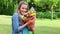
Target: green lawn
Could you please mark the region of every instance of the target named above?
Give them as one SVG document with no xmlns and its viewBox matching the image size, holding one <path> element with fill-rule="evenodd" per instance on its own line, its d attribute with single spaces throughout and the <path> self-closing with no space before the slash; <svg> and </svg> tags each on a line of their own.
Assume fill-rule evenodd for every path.
<svg viewBox="0 0 60 34">
<path fill-rule="evenodd" d="M 52 21 L 49 19 L 36 19 L 35 28 L 35 34 L 60 34 L 60 19 L 57 19 Z M 1 15 L 0 16 L 0 34 L 12 34 L 11 31 L 12 33 L 11 22 L 11 16 Z"/>
</svg>

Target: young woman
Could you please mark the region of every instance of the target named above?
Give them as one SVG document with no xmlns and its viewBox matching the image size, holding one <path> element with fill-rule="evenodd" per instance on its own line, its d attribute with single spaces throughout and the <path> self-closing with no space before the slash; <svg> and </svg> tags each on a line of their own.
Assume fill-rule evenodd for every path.
<svg viewBox="0 0 60 34">
<path fill-rule="evenodd" d="M 28 10 L 28 3 L 27 2 L 21 1 L 18 6 L 18 10 L 17 8 L 18 11 L 17 12 L 13 14 L 12 19 L 12 34 L 29 34 L 29 31 L 27 25 L 33 22 L 33 20 L 30 20 L 26 23 L 23 22 L 19 15 L 24 15 Z"/>
</svg>

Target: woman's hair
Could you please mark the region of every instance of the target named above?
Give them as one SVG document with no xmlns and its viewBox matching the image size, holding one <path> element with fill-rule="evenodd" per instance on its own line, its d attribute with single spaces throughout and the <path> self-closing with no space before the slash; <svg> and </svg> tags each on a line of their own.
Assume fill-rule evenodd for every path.
<svg viewBox="0 0 60 34">
<path fill-rule="evenodd" d="M 22 2 L 19 2 L 17 10 L 19 10 L 22 4 L 24 4 L 28 6 L 28 3 L 24 1 L 20 1 Z M 29 9 L 29 8 L 28 7 L 28 9 Z"/>
</svg>

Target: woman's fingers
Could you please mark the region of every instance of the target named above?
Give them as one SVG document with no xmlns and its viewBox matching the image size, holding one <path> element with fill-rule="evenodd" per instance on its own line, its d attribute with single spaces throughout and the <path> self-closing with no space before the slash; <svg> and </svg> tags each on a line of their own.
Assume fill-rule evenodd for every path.
<svg viewBox="0 0 60 34">
<path fill-rule="evenodd" d="M 33 20 L 30 20 L 27 22 L 32 23 L 33 23 Z"/>
</svg>

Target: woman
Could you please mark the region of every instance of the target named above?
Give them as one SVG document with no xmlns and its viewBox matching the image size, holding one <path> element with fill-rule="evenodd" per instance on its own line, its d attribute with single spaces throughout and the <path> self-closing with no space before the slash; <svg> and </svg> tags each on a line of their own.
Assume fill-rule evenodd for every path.
<svg viewBox="0 0 60 34">
<path fill-rule="evenodd" d="M 24 15 L 28 10 L 28 3 L 27 3 L 23 1 L 21 1 L 18 6 L 18 11 L 17 12 L 13 14 L 12 19 L 12 34 L 29 34 L 29 31 L 27 25 L 33 22 L 33 20 L 30 20 L 26 23 L 24 23 L 20 17 L 20 15 Z"/>
</svg>

